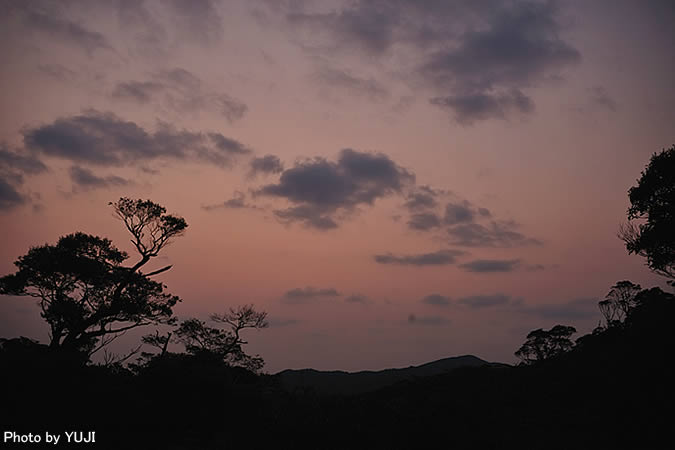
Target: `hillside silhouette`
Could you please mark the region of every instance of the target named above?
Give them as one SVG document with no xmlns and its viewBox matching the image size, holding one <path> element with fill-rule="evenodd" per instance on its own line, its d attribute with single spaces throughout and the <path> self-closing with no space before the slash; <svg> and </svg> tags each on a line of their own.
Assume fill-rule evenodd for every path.
<svg viewBox="0 0 675 450">
<path fill-rule="evenodd" d="M 376 390 L 406 380 L 410 381 L 417 378 L 443 374 L 462 367 L 478 367 L 492 364 L 472 355 L 446 358 L 417 366 L 411 366 L 407 368 L 396 368 L 377 371 L 360 371 L 356 372 L 334 371 L 321 371 L 310 369 L 291 370 L 287 369 L 276 374 L 282 386 L 287 390 L 310 389 L 319 394 L 327 395 L 342 394 L 357 394 Z"/>
</svg>

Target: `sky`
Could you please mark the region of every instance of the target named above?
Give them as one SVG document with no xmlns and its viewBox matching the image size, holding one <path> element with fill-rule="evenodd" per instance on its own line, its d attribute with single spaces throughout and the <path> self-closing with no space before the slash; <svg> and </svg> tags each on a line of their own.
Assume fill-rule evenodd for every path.
<svg viewBox="0 0 675 450">
<path fill-rule="evenodd" d="M 207 317 L 249 303 L 268 313 L 270 328 L 246 333 L 248 352 L 261 355 L 270 374 L 286 368 L 369 370 L 413 365 L 469 353 L 487 360 L 510 363 L 529 330 L 561 324 L 576 326 L 580 335 L 593 330 L 601 317 L 596 304 L 619 279 L 666 289 L 665 280 L 649 272 L 640 256 L 628 255 L 617 233 L 629 205 L 627 193 L 653 154 L 674 144 L 675 76 L 675 4 L 670 1 L 467 1 L 420 0 L 358 1 L 65 0 L 58 2 L 1 0 L 0 17 L 0 275 L 14 272 L 13 262 L 30 249 L 76 231 L 107 237 L 136 259 L 129 238 L 108 203 L 123 197 L 151 199 L 188 221 L 188 229 L 148 265 L 157 268 L 173 263 L 173 269 L 156 277 L 184 300 L 174 309 L 178 318 Z M 0 298 L 0 336 L 24 335 L 44 341 L 48 331 L 32 298 Z M 131 333 L 117 345 L 132 347 L 140 335 Z"/>
</svg>

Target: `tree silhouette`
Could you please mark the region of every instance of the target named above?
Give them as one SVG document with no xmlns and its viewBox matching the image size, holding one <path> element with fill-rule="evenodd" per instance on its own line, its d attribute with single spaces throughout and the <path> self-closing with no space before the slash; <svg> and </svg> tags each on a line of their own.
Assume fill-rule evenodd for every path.
<svg viewBox="0 0 675 450">
<path fill-rule="evenodd" d="M 208 326 L 205 322 L 193 318 L 182 321 L 175 332 L 175 340 L 183 344 L 189 354 L 198 355 L 208 354 L 214 356 L 232 366 L 238 366 L 246 368 L 255 372 L 261 369 L 264 364 L 263 358 L 257 356 L 248 356 L 241 347 L 247 343 L 241 336 L 241 331 L 248 328 L 257 329 L 267 328 L 268 324 L 266 320 L 267 312 L 257 312 L 251 304 L 234 308 L 223 314 L 214 314 L 209 317 L 212 321 L 227 325 L 230 329 L 223 329 Z"/>
<path fill-rule="evenodd" d="M 172 307 L 181 299 L 163 291 L 166 286 L 149 278 L 168 270 L 170 266 L 145 274 L 139 270 L 175 237 L 181 235 L 188 225 L 183 218 L 167 215 L 165 208 L 153 202 L 120 198 L 119 202 L 111 203 L 118 217 L 122 219 L 133 238 L 132 242 L 142 258 L 130 268 L 121 265 L 129 256 L 114 246 L 110 240 L 78 232 L 60 238 L 56 245 L 45 245 L 32 248 L 15 262 L 18 272 L 0 278 L 0 294 L 36 297 L 41 310 L 41 315 L 50 326 L 50 347 L 71 351 L 83 352 L 88 356 L 111 342 L 123 332 L 143 325 L 172 322 Z"/>
<path fill-rule="evenodd" d="M 606 321 L 606 327 L 617 325 L 624 321 L 630 311 L 636 306 L 638 293 L 641 291 L 641 285 L 633 283 L 627 280 L 623 280 L 616 283 L 610 290 L 603 301 L 599 301 L 599 307 L 602 314 Z"/>
<path fill-rule="evenodd" d="M 548 331 L 541 329 L 534 330 L 529 333 L 526 341 L 515 354 L 519 358 L 526 364 L 531 364 L 543 361 L 568 351 L 571 350 L 574 344 L 570 339 L 571 335 L 576 333 L 576 329 L 571 326 L 557 325 Z"/>
<path fill-rule="evenodd" d="M 635 224 L 630 222 L 622 226 L 619 232 L 619 236 L 625 243 L 627 250 L 632 254 L 638 254 L 647 258 L 647 264 L 650 269 L 675 281 L 675 222 L 675 145 L 657 154 L 653 154 L 647 167 L 642 173 L 637 185 L 630 188 L 628 192 L 631 205 L 628 211 L 628 220 L 645 219 L 645 223 Z"/>
</svg>

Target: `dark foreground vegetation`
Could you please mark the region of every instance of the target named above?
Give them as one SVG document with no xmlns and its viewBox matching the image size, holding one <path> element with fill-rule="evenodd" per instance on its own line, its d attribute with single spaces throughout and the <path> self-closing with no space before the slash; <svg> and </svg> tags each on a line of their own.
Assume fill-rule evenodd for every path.
<svg viewBox="0 0 675 450">
<path fill-rule="evenodd" d="M 616 283 L 598 306 L 604 321 L 590 334 L 573 341 L 574 327 L 566 325 L 532 331 L 516 354 L 523 362 L 518 366 L 490 365 L 457 368 L 445 374 L 412 378 L 378 390 L 348 395 L 321 395 L 310 389 L 284 386 L 280 377 L 261 374 L 262 360 L 243 351 L 242 329 L 266 327 L 265 314 L 248 305 L 211 316 L 214 326 L 193 318 L 176 322 L 171 309 L 179 299 L 164 292 L 165 287 L 149 278 L 169 268 L 143 273 L 139 269 L 188 226 L 181 218 L 166 215 L 162 207 L 153 203 L 122 199 L 113 206 L 134 237 L 141 260 L 132 267 L 121 266 L 126 257 L 106 240 L 82 234 L 66 236 L 56 244 L 33 248 L 17 262 L 18 272 L 0 279 L 1 293 L 37 297 L 52 332 L 48 345 L 24 338 L 0 339 L 0 383 L 2 387 L 1 430 L 35 434 L 96 431 L 96 444 L 75 444 L 79 447 L 189 449 L 229 448 L 330 449 L 374 448 L 543 449 L 611 448 L 649 449 L 669 446 L 675 401 L 673 358 L 675 347 L 675 296 L 658 288 L 644 289 L 628 280 Z M 646 256 L 648 267 L 673 281 L 675 214 L 675 147 L 654 156 L 635 188 L 631 188 L 629 218 L 644 221 L 624 226 L 620 234 L 630 252 Z M 92 356 L 127 328 L 155 324 L 171 331 L 146 335 L 142 341 L 157 351 L 106 359 L 105 363 L 92 363 Z M 169 343 L 182 344 L 184 352 L 169 352 Z"/>
</svg>

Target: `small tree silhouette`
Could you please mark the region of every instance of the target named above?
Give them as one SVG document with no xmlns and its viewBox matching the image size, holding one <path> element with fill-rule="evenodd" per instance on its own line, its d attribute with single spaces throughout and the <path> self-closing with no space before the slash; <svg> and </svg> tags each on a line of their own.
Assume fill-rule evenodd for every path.
<svg viewBox="0 0 675 450">
<path fill-rule="evenodd" d="M 613 326 L 622 323 L 628 315 L 628 314 L 637 304 L 637 298 L 641 288 L 640 284 L 635 284 L 627 280 L 623 280 L 616 283 L 609 291 L 604 300 L 599 302 L 599 308 L 606 322 L 607 327 Z"/>
<path fill-rule="evenodd" d="M 571 335 L 576 333 L 576 329 L 571 326 L 557 325 L 548 331 L 541 329 L 534 330 L 529 333 L 526 341 L 515 354 L 525 364 L 532 364 L 546 360 L 568 351 L 571 350 L 574 344 L 570 339 Z"/>
<path fill-rule="evenodd" d="M 244 367 L 255 372 L 259 371 L 264 365 L 264 361 L 259 355 L 250 356 L 245 353 L 241 347 L 247 343 L 241 336 L 241 331 L 248 328 L 257 329 L 267 328 L 268 324 L 266 320 L 267 312 L 257 312 L 252 304 L 233 308 L 223 314 L 214 314 L 209 317 L 212 321 L 227 325 L 229 329 L 210 327 L 204 322 L 194 318 L 185 320 L 179 325 L 175 333 L 176 341 L 183 344 L 189 354 L 214 356 L 232 366 Z"/>
</svg>

